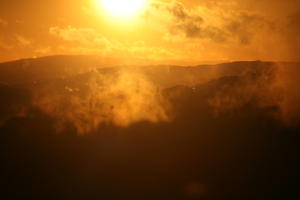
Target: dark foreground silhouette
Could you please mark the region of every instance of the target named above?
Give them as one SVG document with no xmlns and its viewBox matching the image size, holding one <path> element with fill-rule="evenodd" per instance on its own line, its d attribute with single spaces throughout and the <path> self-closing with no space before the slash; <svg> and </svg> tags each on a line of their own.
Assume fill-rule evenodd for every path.
<svg viewBox="0 0 300 200">
<path fill-rule="evenodd" d="M 174 84 L 178 73 L 189 78 L 192 73 L 201 80 L 201 73 L 189 72 L 200 68 L 191 69 L 171 67 L 171 75 L 165 78 L 167 82 L 160 81 L 167 87 L 162 89 L 162 95 L 169 103 L 168 111 L 171 120 L 153 123 L 146 120 L 133 123 L 125 127 L 114 125 L 113 123 L 99 124 L 98 128 L 80 136 L 75 126 L 71 123 L 64 123 L 64 129 L 57 131 L 57 119 L 33 103 L 34 89 L 51 84 L 51 91 L 58 91 L 68 83 L 70 87 L 77 83 L 84 88 L 85 79 L 92 72 L 83 72 L 79 75 L 72 74 L 72 78 L 56 78 L 38 81 L 33 84 L 27 81 L 11 83 L 3 82 L 0 87 L 1 102 L 0 153 L 0 167 L 1 195 L 8 199 L 120 199 L 137 200 L 196 199 L 299 199 L 299 182 L 300 128 L 297 115 L 297 103 L 289 110 L 291 100 L 283 99 L 282 95 L 291 90 L 295 101 L 299 98 L 290 85 L 285 91 L 275 85 L 274 64 L 257 62 L 223 64 L 220 76 L 194 84 Z M 146 71 L 159 81 L 155 73 L 164 73 L 159 71 Z M 115 73 L 109 69 L 105 69 L 106 74 Z M 296 69 L 299 64 L 288 64 Z M 282 108 L 283 101 L 289 103 Z M 211 70 L 206 66 L 201 70 Z M 66 92 L 65 99 L 70 96 Z"/>
</svg>

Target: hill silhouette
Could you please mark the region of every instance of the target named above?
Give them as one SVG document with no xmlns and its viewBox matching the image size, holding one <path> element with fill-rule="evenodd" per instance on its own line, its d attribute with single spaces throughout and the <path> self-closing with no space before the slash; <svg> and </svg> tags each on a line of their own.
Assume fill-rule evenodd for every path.
<svg viewBox="0 0 300 200">
<path fill-rule="evenodd" d="M 299 192 L 298 186 L 299 168 L 300 117 L 298 84 L 300 80 L 300 63 L 279 63 L 258 61 L 225 63 L 214 65 L 190 66 L 119 66 L 109 65 L 95 57 L 77 56 L 55 56 L 51 57 L 16 61 L 0 64 L 0 159 L 1 193 L 11 198 L 50 199 L 217 199 L 297 199 Z"/>
</svg>

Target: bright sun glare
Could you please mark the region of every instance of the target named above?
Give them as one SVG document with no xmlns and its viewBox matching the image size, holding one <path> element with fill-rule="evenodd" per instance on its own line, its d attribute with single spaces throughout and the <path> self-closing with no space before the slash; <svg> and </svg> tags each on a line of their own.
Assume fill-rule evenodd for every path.
<svg viewBox="0 0 300 200">
<path fill-rule="evenodd" d="M 140 13 L 145 6 L 146 2 L 146 0 L 100 0 L 101 5 L 104 10 L 110 15 L 114 17 L 123 18 L 127 18 L 132 17 Z"/>
</svg>

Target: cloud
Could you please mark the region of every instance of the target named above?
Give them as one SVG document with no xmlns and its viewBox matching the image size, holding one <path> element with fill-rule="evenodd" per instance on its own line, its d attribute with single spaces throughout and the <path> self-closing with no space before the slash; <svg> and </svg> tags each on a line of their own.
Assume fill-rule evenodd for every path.
<svg viewBox="0 0 300 200">
<path fill-rule="evenodd" d="M 170 31 L 174 33 L 182 33 L 188 38 L 208 38 L 215 41 L 219 42 L 225 40 L 225 32 L 217 27 L 208 25 L 205 25 L 205 19 L 200 15 L 191 11 L 187 10 L 184 6 L 184 5 L 178 2 L 174 1 L 166 8 L 167 10 L 171 15 L 173 19 L 173 21 L 171 25 L 170 26 Z"/>
<path fill-rule="evenodd" d="M 293 14 L 281 19 L 278 24 L 278 29 L 277 33 L 272 33 L 271 32 L 270 37 L 276 35 L 274 34 L 279 34 L 279 40 L 275 43 L 277 48 L 272 48 L 275 49 L 282 49 L 282 53 L 287 59 L 288 60 L 296 61 L 300 61 L 300 57 L 298 52 L 300 51 L 300 12 L 297 12 Z"/>
<path fill-rule="evenodd" d="M 235 37 L 236 37 L 241 44 L 247 44 L 251 43 L 252 39 L 260 32 L 267 29 L 269 31 L 273 29 L 274 29 L 273 23 L 267 20 L 263 17 L 256 14 L 253 14 L 245 12 L 240 12 L 233 16 L 231 20 L 228 21 L 230 22 L 226 24 L 224 28 L 228 32 L 230 36 Z"/>
<path fill-rule="evenodd" d="M 52 27 L 48 30 L 50 34 L 58 37 L 66 41 L 77 42 L 84 45 L 90 45 L 105 46 L 109 46 L 110 42 L 104 37 L 95 30 L 91 28 L 77 28 L 70 26 L 66 27 L 68 28 Z"/>
<path fill-rule="evenodd" d="M 180 1 L 173 1 L 169 3 L 159 3 L 157 2 L 153 3 L 147 14 L 147 17 L 155 15 L 158 15 L 157 12 L 161 12 L 160 16 L 169 19 L 167 26 L 170 33 L 174 35 L 182 35 L 187 38 L 194 39 L 208 39 L 217 43 L 232 43 L 237 42 L 241 44 L 249 44 L 256 33 L 258 29 L 270 28 L 272 24 L 263 17 L 256 14 L 241 11 L 239 12 L 224 12 L 223 10 L 215 9 L 211 9 L 199 6 L 193 9 L 187 9 Z"/>
<path fill-rule="evenodd" d="M 204 1 L 198 2 L 187 2 L 184 4 L 178 1 L 162 2 L 156 1 L 149 6 L 144 16 L 145 21 L 160 34 L 157 38 L 165 42 L 166 48 L 182 60 L 194 60 L 194 63 L 206 60 L 220 61 L 245 60 L 268 60 L 281 61 L 300 60 L 298 55 L 300 43 L 299 30 L 297 13 L 287 18 L 289 12 L 282 11 L 281 15 L 274 15 L 264 13 L 257 9 L 250 9 L 242 5 L 240 1 Z M 251 4 L 248 1 L 244 4 Z"/>
<path fill-rule="evenodd" d="M 1 18 L 0 19 L 0 26 L 5 26 L 9 23 L 7 21 Z"/>
<path fill-rule="evenodd" d="M 109 40 L 101 34 L 94 29 L 90 28 L 78 28 L 70 26 L 65 28 L 57 27 L 49 27 L 49 34 L 58 38 L 66 42 L 66 43 L 59 45 L 61 50 L 69 53 L 90 54 L 94 54 L 107 55 L 113 52 L 114 50 L 119 48 L 117 42 L 113 42 Z"/>
<path fill-rule="evenodd" d="M 299 33 L 300 31 L 300 12 L 296 13 L 288 17 L 288 24 L 291 28 Z"/>
<path fill-rule="evenodd" d="M 49 46 L 45 47 L 42 47 L 36 48 L 34 52 L 38 54 L 45 55 L 50 53 L 51 51 L 51 47 Z"/>
<path fill-rule="evenodd" d="M 0 48 L 2 48 L 6 50 L 9 50 L 14 48 L 14 46 L 13 45 L 8 43 L 5 38 L 1 37 L 1 34 L 0 36 Z"/>
<path fill-rule="evenodd" d="M 59 44 L 59 50 L 69 53 L 74 54 L 95 54 L 105 56 L 111 56 L 119 58 L 117 59 L 135 60 L 139 59 L 150 60 L 154 61 L 159 59 L 174 56 L 171 52 L 166 49 L 159 46 L 152 46 L 147 44 L 143 41 L 125 42 L 121 42 L 115 39 L 109 39 L 105 37 L 94 29 L 90 28 L 76 28 L 71 26 L 65 27 L 67 28 L 53 27 L 49 28 L 49 34 L 63 40 L 65 43 Z"/>
<path fill-rule="evenodd" d="M 15 39 L 17 40 L 18 44 L 24 47 L 30 46 L 32 43 L 32 41 L 28 39 L 21 35 L 17 34 L 15 34 Z"/>
<path fill-rule="evenodd" d="M 7 50 L 12 49 L 13 47 L 13 45 L 9 43 L 5 34 L 2 34 L 2 32 L 0 32 L 0 48 Z M 0 28 L 3 27 L 7 26 L 8 22 L 5 20 L 1 18 L 0 19 Z"/>
</svg>

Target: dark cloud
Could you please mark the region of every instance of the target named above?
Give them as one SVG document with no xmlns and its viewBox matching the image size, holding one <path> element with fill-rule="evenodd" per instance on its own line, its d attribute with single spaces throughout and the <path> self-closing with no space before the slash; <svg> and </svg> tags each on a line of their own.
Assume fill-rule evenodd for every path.
<svg viewBox="0 0 300 200">
<path fill-rule="evenodd" d="M 263 29 L 267 28 L 269 30 L 274 29 L 272 22 L 268 21 L 264 17 L 257 15 L 244 12 L 242 12 L 238 14 L 223 28 L 230 33 L 230 36 L 234 37 L 242 44 L 250 44 L 252 40 L 253 36 Z"/>
<path fill-rule="evenodd" d="M 259 29 L 272 28 L 272 23 L 267 20 L 263 17 L 255 14 L 244 12 L 233 13 L 230 11 L 227 12 L 231 15 L 226 17 L 220 13 L 219 20 L 221 25 L 210 24 L 206 16 L 205 16 L 196 10 L 189 10 L 180 2 L 175 1 L 169 4 L 154 5 L 156 9 L 165 9 L 171 16 L 173 20 L 171 25 L 169 29 L 172 34 L 183 34 L 186 38 L 203 39 L 209 39 L 213 41 L 218 43 L 233 42 L 237 42 L 244 45 L 250 44 L 252 39 Z"/>
<path fill-rule="evenodd" d="M 293 14 L 288 16 L 283 19 L 282 20 L 282 24 L 280 24 L 279 28 L 279 33 L 282 39 L 282 46 L 284 46 L 289 57 L 289 60 L 292 60 L 299 61 L 300 41 L 300 12 L 297 12 Z"/>
<path fill-rule="evenodd" d="M 189 16 L 188 12 L 185 8 L 183 4 L 179 2 L 174 2 L 168 9 L 172 14 L 180 20 L 184 20 L 189 18 Z M 201 23 L 202 22 L 202 18 L 199 17 L 198 19 Z"/>
<path fill-rule="evenodd" d="M 172 32 L 176 33 L 180 32 L 184 34 L 186 37 L 191 38 L 207 38 L 217 42 L 222 42 L 226 40 L 226 33 L 218 27 L 210 26 L 205 25 L 205 19 L 197 13 L 192 13 L 184 7 L 184 5 L 179 2 L 174 2 L 167 7 L 167 11 L 172 15 L 174 20 L 173 23 L 170 28 Z"/>
<path fill-rule="evenodd" d="M 298 32 L 299 34 L 300 32 L 300 10 L 297 14 L 296 12 L 295 14 L 288 17 L 288 23 L 289 27 Z"/>
</svg>

